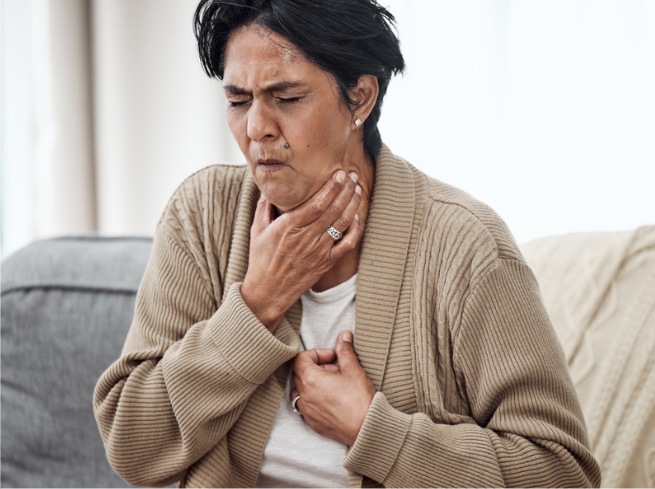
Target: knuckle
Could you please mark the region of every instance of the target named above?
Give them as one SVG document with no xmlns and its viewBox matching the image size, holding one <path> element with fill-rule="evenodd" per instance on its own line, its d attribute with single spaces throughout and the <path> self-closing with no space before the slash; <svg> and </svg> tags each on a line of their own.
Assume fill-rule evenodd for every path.
<svg viewBox="0 0 655 489">
<path fill-rule="evenodd" d="M 339 215 L 341 218 L 341 214 L 345 211 L 345 207 L 338 202 L 332 202 L 330 205 L 328 210 L 334 213 Z"/>
<path fill-rule="evenodd" d="M 310 372 L 308 372 L 306 376 L 303 377 L 303 384 L 306 390 L 313 390 L 317 388 L 317 380 L 315 375 L 314 375 Z"/>
<path fill-rule="evenodd" d="M 339 230 L 344 230 L 348 228 L 350 224 L 343 215 L 340 215 L 332 225 L 334 227 Z"/>
<path fill-rule="evenodd" d="M 346 248 L 349 250 L 355 249 L 357 247 L 358 241 L 358 240 L 353 237 L 353 238 L 346 241 Z"/>
<path fill-rule="evenodd" d="M 280 216 L 274 221 L 278 226 L 284 227 L 284 226 L 289 224 L 289 222 L 293 222 L 296 218 L 296 216 L 292 213 L 285 213 Z"/>
<path fill-rule="evenodd" d="M 323 211 L 323 204 L 322 200 L 318 199 L 316 200 L 311 202 L 309 209 L 310 213 L 317 215 L 321 214 Z"/>
<path fill-rule="evenodd" d="M 277 219 L 284 219 L 282 222 L 284 226 L 284 232 L 285 238 L 292 234 L 296 232 L 297 229 L 302 228 L 303 224 L 303 220 L 301 215 L 294 213 L 287 213 L 289 214 L 284 214 Z"/>
<path fill-rule="evenodd" d="M 294 374 L 298 375 L 298 376 L 302 375 L 303 371 L 304 371 L 303 362 L 304 358 L 303 353 L 305 352 L 302 352 L 297 355 L 293 361 L 292 365 L 294 369 Z"/>
<path fill-rule="evenodd" d="M 341 250 L 346 251 L 351 250 L 355 248 L 358 242 L 357 238 L 353 234 L 355 233 L 346 233 L 344 237 L 338 244 Z"/>
</svg>

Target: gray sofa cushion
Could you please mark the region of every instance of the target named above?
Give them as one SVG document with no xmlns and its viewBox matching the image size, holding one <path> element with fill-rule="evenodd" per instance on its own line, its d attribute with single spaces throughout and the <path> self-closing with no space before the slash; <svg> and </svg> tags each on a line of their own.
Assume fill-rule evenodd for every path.
<svg viewBox="0 0 655 489">
<path fill-rule="evenodd" d="M 152 243 L 150 238 L 115 238 L 80 237 L 52 239 L 33 243 L 6 259 L 2 265 L 2 357 L 1 361 L 2 405 L 1 430 L 2 434 L 1 465 L 2 487 L 129 487 L 113 471 L 107 462 L 101 439 L 94 419 L 92 402 L 95 383 L 104 370 L 118 358 L 132 319 L 136 291 L 146 266 Z"/>
</svg>

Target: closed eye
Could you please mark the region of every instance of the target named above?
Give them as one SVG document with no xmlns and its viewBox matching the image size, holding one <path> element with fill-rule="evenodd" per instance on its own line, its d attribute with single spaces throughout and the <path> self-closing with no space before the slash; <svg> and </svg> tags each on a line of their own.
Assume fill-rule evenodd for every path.
<svg viewBox="0 0 655 489">
<path fill-rule="evenodd" d="M 302 98 L 300 97 L 295 97 L 291 98 L 278 98 L 278 100 L 282 103 L 293 103 L 298 101 Z"/>
</svg>

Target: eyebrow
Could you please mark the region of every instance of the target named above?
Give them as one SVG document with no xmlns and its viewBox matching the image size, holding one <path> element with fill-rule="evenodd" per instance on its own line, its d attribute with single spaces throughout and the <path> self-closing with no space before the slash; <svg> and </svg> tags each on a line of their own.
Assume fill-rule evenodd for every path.
<svg viewBox="0 0 655 489">
<path fill-rule="evenodd" d="M 281 82 L 276 82 L 266 87 L 265 91 L 268 92 L 284 91 L 285 90 L 295 88 L 303 85 L 299 82 L 287 81 L 279 81 Z M 225 92 L 234 95 L 249 95 L 252 93 L 248 91 L 235 85 L 225 85 L 223 88 Z"/>
</svg>

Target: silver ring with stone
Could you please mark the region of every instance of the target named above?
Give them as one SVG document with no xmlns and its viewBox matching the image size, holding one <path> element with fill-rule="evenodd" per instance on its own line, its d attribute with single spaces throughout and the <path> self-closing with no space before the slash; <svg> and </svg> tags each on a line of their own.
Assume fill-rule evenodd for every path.
<svg viewBox="0 0 655 489">
<path fill-rule="evenodd" d="M 301 415 L 297 408 L 297 403 L 300 398 L 300 395 L 296 395 L 293 399 L 291 403 L 292 409 L 293 407 L 293 412 L 299 415 Z"/>
<path fill-rule="evenodd" d="M 343 233 L 331 226 L 330 225 L 327 229 L 327 233 L 336 241 L 338 241 L 343 237 Z"/>
</svg>

